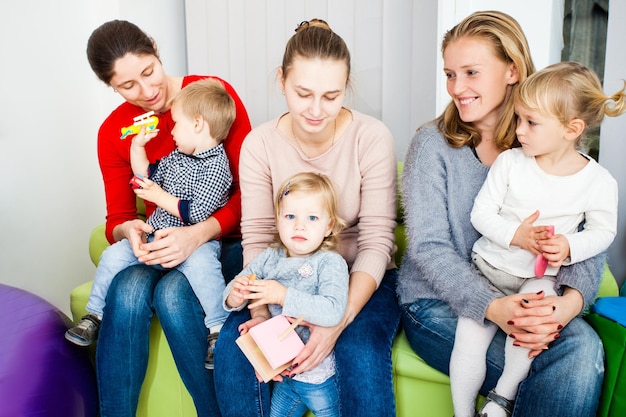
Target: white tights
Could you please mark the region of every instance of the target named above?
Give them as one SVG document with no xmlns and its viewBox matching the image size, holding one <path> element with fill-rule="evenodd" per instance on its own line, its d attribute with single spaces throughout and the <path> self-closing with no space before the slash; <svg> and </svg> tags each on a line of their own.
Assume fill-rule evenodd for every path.
<svg viewBox="0 0 626 417">
<path fill-rule="evenodd" d="M 494 323 L 483 325 L 469 318 L 459 317 L 455 338 L 455 342 L 450 361 L 450 372 L 451 388 L 455 417 L 473 417 L 475 413 L 476 398 L 483 383 L 486 372 L 486 356 L 487 350 L 498 328 Z M 529 349 L 513 346 L 514 338 L 507 337 L 505 347 L 505 363 L 504 368 L 495 388 L 495 392 L 513 402 L 520 382 L 525 379 L 528 374 L 532 360 L 528 357 Z M 556 295 L 554 288 L 554 280 L 543 278 L 541 279 L 530 279 L 521 286 L 519 293 L 525 293 L 538 292 L 542 290 L 548 295 Z M 494 402 L 489 402 L 481 411 L 487 413 L 489 417 L 506 417 L 504 410 Z"/>
</svg>

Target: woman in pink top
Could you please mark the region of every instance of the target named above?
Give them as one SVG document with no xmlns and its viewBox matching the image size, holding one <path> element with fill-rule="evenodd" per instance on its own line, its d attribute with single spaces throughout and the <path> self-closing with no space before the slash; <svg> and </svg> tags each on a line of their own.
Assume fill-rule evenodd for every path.
<svg viewBox="0 0 626 417">
<path fill-rule="evenodd" d="M 294 359 L 290 376 L 312 369 L 335 348 L 343 416 L 372 416 L 395 415 L 391 365 L 391 345 L 399 324 L 399 310 L 395 295 L 396 267 L 393 260 L 397 169 L 393 138 L 382 122 L 359 112 L 343 107 L 350 71 L 350 54 L 342 38 L 333 32 L 324 21 L 315 19 L 300 24 L 287 45 L 278 76 L 289 112 L 254 129 L 244 140 L 240 160 L 240 185 L 242 192 L 242 230 L 245 266 L 272 242 L 275 230 L 273 196 L 285 179 L 298 172 L 309 171 L 325 174 L 333 180 L 340 196 L 339 213 L 349 224 L 341 234 L 337 249 L 350 266 L 350 284 L 347 310 L 340 324 L 334 327 L 311 326 L 311 336 L 304 350 Z M 252 367 L 234 343 L 241 323 L 254 319 L 248 310 L 232 313 L 221 331 L 215 353 L 215 382 L 223 417 L 267 415 L 270 397 L 268 384 L 258 384 Z"/>
</svg>

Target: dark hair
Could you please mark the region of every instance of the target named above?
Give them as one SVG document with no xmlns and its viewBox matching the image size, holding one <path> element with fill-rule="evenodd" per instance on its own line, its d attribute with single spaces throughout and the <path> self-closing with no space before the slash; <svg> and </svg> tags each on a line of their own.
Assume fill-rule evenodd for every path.
<svg viewBox="0 0 626 417">
<path fill-rule="evenodd" d="M 113 70 L 116 60 L 121 58 L 130 53 L 138 56 L 145 55 L 152 55 L 159 58 L 156 46 L 154 40 L 133 23 L 122 20 L 113 20 L 103 24 L 92 32 L 88 40 L 87 47 L 87 58 L 92 69 L 100 80 L 109 85 L 114 74 Z"/>
<path fill-rule="evenodd" d="M 348 79 L 350 72 L 350 53 L 343 39 L 331 30 L 329 25 L 324 21 L 320 19 L 313 19 L 310 21 L 304 21 L 300 23 L 296 29 L 296 33 L 291 37 L 286 46 L 281 67 L 283 80 L 285 79 L 294 59 L 300 57 L 310 59 L 316 58 L 327 59 L 331 59 L 345 62 L 347 66 Z"/>
</svg>

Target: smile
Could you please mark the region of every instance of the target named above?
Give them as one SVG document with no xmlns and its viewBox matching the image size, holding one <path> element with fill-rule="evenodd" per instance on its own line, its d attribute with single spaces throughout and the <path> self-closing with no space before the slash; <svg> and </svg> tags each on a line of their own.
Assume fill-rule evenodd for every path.
<svg viewBox="0 0 626 417">
<path fill-rule="evenodd" d="M 470 104 L 476 100 L 478 99 L 474 97 L 475 98 L 469 98 L 459 99 L 459 103 L 462 105 L 466 105 Z"/>
</svg>

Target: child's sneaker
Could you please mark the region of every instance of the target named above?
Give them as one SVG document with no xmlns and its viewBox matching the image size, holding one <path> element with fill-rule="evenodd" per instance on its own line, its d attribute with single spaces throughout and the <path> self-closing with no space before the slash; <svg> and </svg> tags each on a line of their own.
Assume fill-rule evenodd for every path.
<svg viewBox="0 0 626 417">
<path fill-rule="evenodd" d="M 95 314 L 89 313 L 81 318 L 80 322 L 75 326 L 66 331 L 65 338 L 69 341 L 80 346 L 90 346 L 97 338 L 98 333 L 101 321 Z"/>
<path fill-rule="evenodd" d="M 215 346 L 220 332 L 209 333 L 207 340 L 208 344 L 207 355 L 205 361 L 205 368 L 210 370 L 214 370 L 214 352 Z"/>
</svg>

